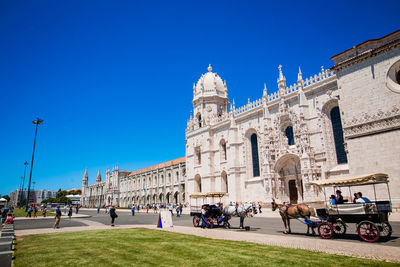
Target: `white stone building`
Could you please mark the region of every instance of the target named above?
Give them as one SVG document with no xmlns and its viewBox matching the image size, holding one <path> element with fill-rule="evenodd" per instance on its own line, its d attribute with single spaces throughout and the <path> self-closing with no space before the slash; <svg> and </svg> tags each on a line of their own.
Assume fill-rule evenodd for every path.
<svg viewBox="0 0 400 267">
<path fill-rule="evenodd" d="M 98 205 L 114 205 L 123 207 L 127 207 L 136 204 L 173 203 L 182 203 L 187 201 L 185 191 L 186 172 L 185 169 L 185 157 L 173 160 L 132 172 L 126 171 L 119 172 L 119 166 L 114 166 L 111 173 L 107 168 L 106 176 L 106 180 L 101 181 L 101 175 L 99 169 L 95 183 L 88 185 L 88 174 L 86 169 L 83 177 L 82 198 L 81 202 L 83 206 L 94 207 Z"/>
<path fill-rule="evenodd" d="M 309 185 L 310 181 L 324 179 L 351 174 L 361 174 L 375 172 L 389 173 L 393 202 L 399 204 L 400 182 L 400 139 L 399 122 L 400 94 L 399 84 L 400 54 L 399 49 L 400 31 L 380 39 L 368 41 L 334 57 L 335 66 L 330 70 L 326 70 L 322 67 L 321 72 L 304 80 L 300 68 L 296 84 L 288 87 L 280 65 L 277 82 L 278 92 L 269 95 L 266 88 L 260 92 L 261 98 L 254 101 L 249 100 L 247 105 L 237 108 L 234 102 L 229 102 L 227 84 L 209 67 L 207 73 L 203 74 L 193 88 L 193 111 L 187 124 L 186 137 L 187 190 L 189 194 L 193 193 L 226 192 L 225 203 L 231 201 L 257 201 L 270 202 L 273 196 L 292 203 L 321 201 L 323 196 L 317 187 Z M 372 191 L 367 191 L 366 195 L 373 196 Z M 331 70 L 338 70 L 337 74 Z M 343 135 L 342 124 L 345 130 Z"/>
<path fill-rule="evenodd" d="M 85 206 L 109 204 L 124 206 L 134 204 L 188 202 L 190 193 L 226 192 L 226 196 L 222 199 L 225 203 L 255 201 L 270 202 L 272 197 L 291 202 L 317 202 L 323 199 L 323 193 L 309 182 L 341 176 L 381 172 L 389 174 L 392 200 L 395 207 L 400 206 L 400 30 L 379 39 L 367 41 L 333 57 L 334 67 L 327 71 L 321 66 L 321 72 L 304 80 L 300 68 L 296 83 L 288 87 L 280 65 L 277 82 L 278 91 L 269 95 L 266 86 L 260 92 L 261 98 L 253 101 L 242 107 L 236 107 L 234 101 L 229 102 L 227 84 L 209 67 L 193 87 L 193 108 L 186 129 L 186 157 L 133 172 L 119 172 L 117 166 L 107 171 L 106 180 L 101 181 L 100 171 L 95 183 L 89 186 L 86 171 L 83 179 L 82 202 Z M 362 188 L 364 195 L 373 198 L 373 190 Z M 384 192 L 378 189 L 379 194 Z"/>
</svg>

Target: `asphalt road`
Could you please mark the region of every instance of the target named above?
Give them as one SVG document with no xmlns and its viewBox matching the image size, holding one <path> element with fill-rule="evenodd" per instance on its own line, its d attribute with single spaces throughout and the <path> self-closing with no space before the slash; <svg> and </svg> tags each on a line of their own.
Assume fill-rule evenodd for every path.
<svg viewBox="0 0 400 267">
<path fill-rule="evenodd" d="M 283 235 L 283 224 L 281 218 L 274 218 L 254 217 L 252 218 L 246 218 L 244 222 L 245 226 L 250 226 L 250 231 L 262 234 L 277 235 L 277 237 Z M 79 218 L 79 220 L 74 219 L 62 218 L 60 225 L 60 227 L 68 227 L 85 226 L 85 220 L 98 222 L 104 224 L 109 225 L 111 221 L 110 216 L 102 211 L 98 214 L 95 210 L 81 210 L 79 214 L 86 214 L 92 216 L 88 218 Z M 129 212 L 117 211 L 119 217 L 115 221 L 116 225 L 139 224 L 157 224 L 158 215 L 151 212 L 147 213 L 137 213 L 133 217 Z M 31 220 L 15 220 L 15 230 L 42 228 L 48 228 L 53 226 L 55 220 L 49 219 L 38 219 Z M 378 246 L 395 246 L 400 247 L 400 222 L 392 222 L 391 225 L 393 229 L 392 237 L 388 240 L 374 243 Z M 309 238 L 311 242 L 314 238 L 320 238 L 318 235 L 314 236 L 306 235 L 307 227 L 302 223 L 296 220 L 291 220 L 292 235 L 296 235 Z M 347 232 L 345 236 L 338 238 L 338 240 L 350 242 L 363 242 L 356 233 L 355 224 L 348 224 Z M 174 225 L 187 226 L 193 227 L 192 221 L 192 217 L 188 215 L 183 215 L 180 217 L 173 216 L 173 221 Z M 239 229 L 239 218 L 234 218 L 230 221 L 232 228 L 230 229 L 226 229 L 227 232 L 244 231 L 244 230 Z"/>
</svg>

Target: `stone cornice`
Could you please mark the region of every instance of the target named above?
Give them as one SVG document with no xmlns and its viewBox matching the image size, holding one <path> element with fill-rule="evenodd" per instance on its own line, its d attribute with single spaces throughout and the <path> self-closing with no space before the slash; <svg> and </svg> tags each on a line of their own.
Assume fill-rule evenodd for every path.
<svg viewBox="0 0 400 267">
<path fill-rule="evenodd" d="M 393 130 L 400 129 L 400 108 L 395 104 L 390 111 L 384 112 L 380 110 L 375 114 L 371 115 L 364 113 L 358 117 L 354 117 L 350 122 L 344 122 L 344 135 L 345 139 L 350 139 L 369 135 Z"/>
<path fill-rule="evenodd" d="M 400 39 L 397 39 L 378 48 L 367 51 L 349 59 L 339 63 L 331 68 L 329 69 L 337 72 L 343 69 L 359 63 L 367 59 L 389 51 L 400 46 Z"/>
</svg>

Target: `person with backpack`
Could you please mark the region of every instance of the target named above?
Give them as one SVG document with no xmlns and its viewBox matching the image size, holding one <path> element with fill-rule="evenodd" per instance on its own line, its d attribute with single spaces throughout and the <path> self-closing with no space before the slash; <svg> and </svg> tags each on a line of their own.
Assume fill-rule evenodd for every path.
<svg viewBox="0 0 400 267">
<path fill-rule="evenodd" d="M 115 206 L 111 206 L 109 210 L 110 215 L 111 219 L 111 226 L 114 226 L 115 217 L 116 219 L 118 216 L 116 213 L 116 211 Z"/>
<path fill-rule="evenodd" d="M 59 228 L 59 224 L 61 219 L 61 213 L 60 206 L 57 206 L 55 219 L 56 219 L 55 223 L 53 228 L 56 229 L 57 227 L 57 229 Z"/>
</svg>

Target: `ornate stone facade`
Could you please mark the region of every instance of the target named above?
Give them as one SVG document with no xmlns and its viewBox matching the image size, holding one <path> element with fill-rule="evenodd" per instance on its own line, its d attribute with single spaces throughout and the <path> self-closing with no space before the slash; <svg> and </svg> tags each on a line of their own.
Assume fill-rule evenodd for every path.
<svg viewBox="0 0 400 267">
<path fill-rule="evenodd" d="M 311 181 L 353 174 L 362 174 L 374 172 L 388 173 L 391 180 L 392 199 L 395 206 L 399 204 L 400 180 L 400 94 L 400 54 L 399 49 L 400 31 L 379 39 L 365 42 L 332 58 L 336 65 L 330 70 L 321 69 L 320 73 L 304 80 L 299 69 L 297 84 L 287 87 L 281 66 L 279 66 L 278 91 L 269 95 L 265 85 L 261 98 L 239 108 L 235 107 L 235 102 L 229 103 L 227 85 L 209 66 L 208 73 L 203 74 L 193 89 L 193 110 L 187 123 L 186 136 L 187 192 L 190 193 L 227 192 L 224 202 L 235 201 L 259 201 L 268 202 L 274 197 L 293 202 L 313 202 L 322 200 L 323 196 L 317 187 L 309 185 Z M 374 194 L 372 189 L 362 188 L 364 192 L 373 199 Z"/>
<path fill-rule="evenodd" d="M 185 157 L 170 161 L 132 172 L 126 171 L 119 172 L 119 166 L 114 166 L 111 173 L 107 168 L 106 176 L 106 180 L 101 180 L 100 170 L 96 179 L 96 183 L 88 185 L 88 175 L 86 170 L 83 178 L 82 199 L 81 203 L 85 206 L 92 207 L 99 205 L 114 205 L 123 207 L 127 207 L 136 204 L 171 203 L 178 203 L 186 201 L 185 186 Z"/>
</svg>

